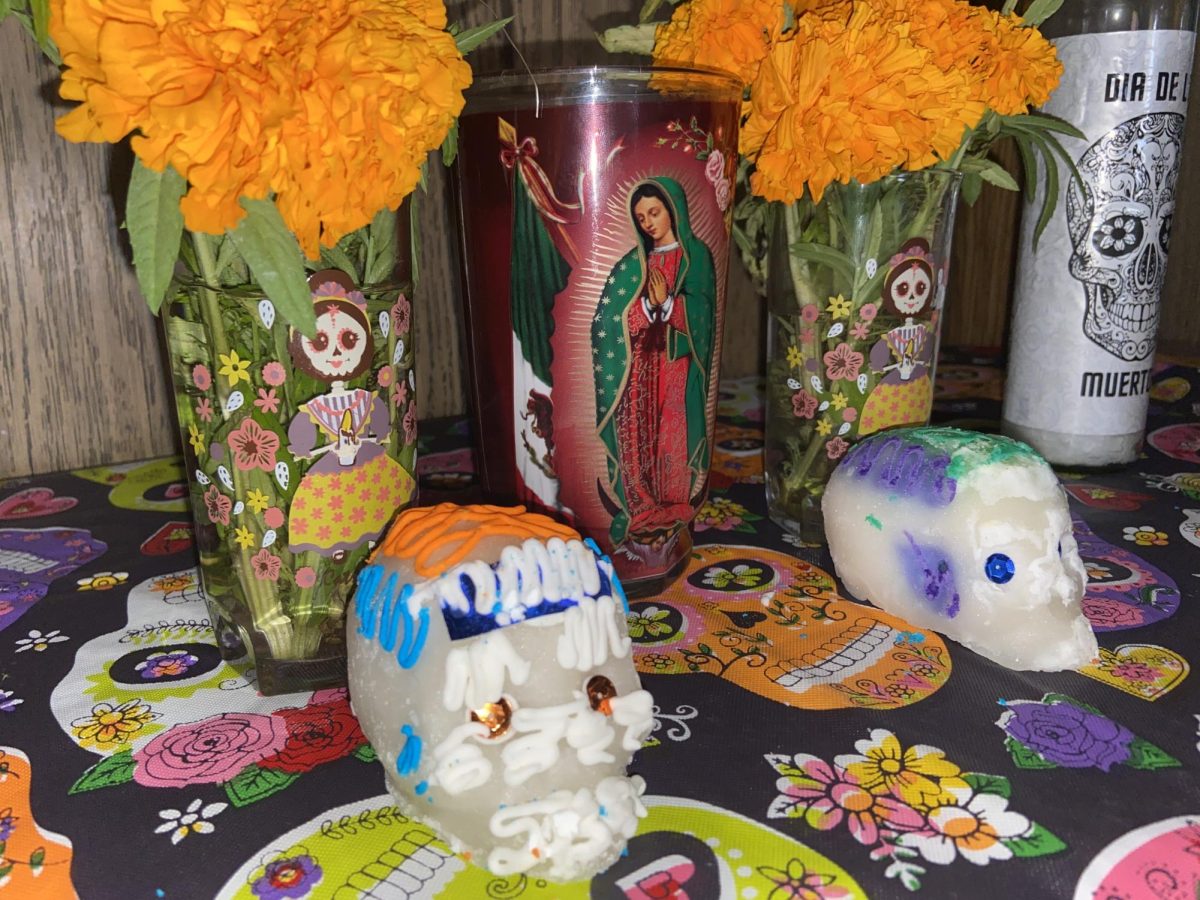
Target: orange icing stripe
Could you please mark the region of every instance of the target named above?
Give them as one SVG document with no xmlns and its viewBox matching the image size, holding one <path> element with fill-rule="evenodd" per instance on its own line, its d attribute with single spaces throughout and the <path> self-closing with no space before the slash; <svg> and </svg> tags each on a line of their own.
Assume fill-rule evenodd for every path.
<svg viewBox="0 0 1200 900">
<path fill-rule="evenodd" d="M 532 538 L 543 540 L 555 537 L 565 540 L 580 539 L 578 532 L 543 515 L 529 512 L 522 506 L 506 507 L 486 505 L 462 506 L 444 502 L 436 506 L 413 508 L 405 511 L 398 516 L 382 545 L 382 550 L 389 555 L 413 559 L 416 573 L 427 578 L 464 561 L 483 539 L 489 537 L 509 537 L 521 540 Z M 440 552 L 445 553 L 435 564 L 431 561 Z"/>
</svg>

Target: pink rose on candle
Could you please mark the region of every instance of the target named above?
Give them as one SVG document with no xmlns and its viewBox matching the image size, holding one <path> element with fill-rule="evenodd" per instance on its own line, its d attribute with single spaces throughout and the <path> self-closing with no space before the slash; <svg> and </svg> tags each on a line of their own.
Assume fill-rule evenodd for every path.
<svg viewBox="0 0 1200 900">
<path fill-rule="evenodd" d="M 729 207 L 731 196 L 730 184 L 728 180 L 723 179 L 715 184 L 715 196 L 719 209 L 723 212 Z"/>
<path fill-rule="evenodd" d="M 271 716 L 248 713 L 225 713 L 196 722 L 180 724 L 157 736 L 133 755 L 135 765 L 134 780 L 141 785 L 151 787 L 182 787 L 204 783 L 220 783 L 228 781 L 245 767 L 275 753 L 284 745 L 288 734 L 286 724 Z"/>
<path fill-rule="evenodd" d="M 706 161 L 705 168 L 705 175 L 708 181 L 715 186 L 720 182 L 724 181 L 725 160 L 723 154 L 718 150 L 713 150 Z"/>
</svg>

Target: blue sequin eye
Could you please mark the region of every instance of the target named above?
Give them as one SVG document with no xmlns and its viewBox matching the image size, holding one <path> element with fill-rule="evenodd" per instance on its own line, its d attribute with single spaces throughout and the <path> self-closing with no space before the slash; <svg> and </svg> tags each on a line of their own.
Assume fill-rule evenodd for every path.
<svg viewBox="0 0 1200 900">
<path fill-rule="evenodd" d="M 985 572 L 989 580 L 998 584 L 1004 584 L 1010 581 L 1015 573 L 1015 564 L 1009 556 L 1001 553 L 994 553 L 989 556 L 985 565 Z"/>
</svg>

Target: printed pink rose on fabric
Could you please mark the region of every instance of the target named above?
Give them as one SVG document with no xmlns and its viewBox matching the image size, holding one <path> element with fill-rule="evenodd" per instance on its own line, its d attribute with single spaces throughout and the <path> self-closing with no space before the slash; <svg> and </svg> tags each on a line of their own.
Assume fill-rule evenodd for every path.
<svg viewBox="0 0 1200 900">
<path fill-rule="evenodd" d="M 157 736 L 132 755 L 135 763 L 134 781 L 146 787 L 181 787 L 204 783 L 222 783 L 230 780 L 245 767 L 272 755 L 284 746 L 288 732 L 285 724 L 272 716 L 247 713 L 225 713 L 196 722 L 180 724 Z"/>
<path fill-rule="evenodd" d="M 825 353 L 823 358 L 826 368 L 827 377 L 832 380 L 842 380 L 853 381 L 858 377 L 859 371 L 864 361 L 863 354 L 855 351 L 847 343 L 842 342 L 833 350 Z"/>
</svg>

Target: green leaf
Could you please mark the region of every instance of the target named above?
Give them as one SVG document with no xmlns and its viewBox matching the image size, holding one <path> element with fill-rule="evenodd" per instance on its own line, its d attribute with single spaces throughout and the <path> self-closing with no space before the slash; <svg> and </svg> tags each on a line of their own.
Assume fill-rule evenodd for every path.
<svg viewBox="0 0 1200 900">
<path fill-rule="evenodd" d="M 1054 14 L 1061 6 L 1064 0 L 1032 0 L 1022 17 L 1023 25 L 1030 27 L 1038 27 Z"/>
<path fill-rule="evenodd" d="M 126 783 L 132 780 L 135 766 L 132 756 L 132 750 L 128 750 L 106 757 L 85 771 L 69 790 L 68 794 L 75 794 Z"/>
<path fill-rule="evenodd" d="M 513 21 L 512 16 L 501 19 L 460 32 L 455 38 L 458 49 L 463 55 L 467 54 Z"/>
<path fill-rule="evenodd" d="M 1141 738 L 1135 738 L 1130 745 L 1130 755 L 1125 764 L 1135 769 L 1148 770 L 1177 767 L 1181 766 L 1181 762 L 1156 746 Z"/>
<path fill-rule="evenodd" d="M 452 124 L 441 146 L 442 160 L 444 165 L 448 167 L 452 165 L 457 156 L 458 148 L 458 123 L 457 118 Z"/>
<path fill-rule="evenodd" d="M 994 160 L 985 158 L 978 161 L 979 164 L 976 168 L 976 172 L 984 181 L 1004 189 L 1016 192 L 1020 189 L 1018 184 L 1009 172 Z"/>
<path fill-rule="evenodd" d="M 30 853 L 29 863 L 32 873 L 36 875 L 44 866 L 46 851 L 44 847 L 40 846 Z"/>
<path fill-rule="evenodd" d="M 713 655 L 711 648 L 707 644 L 703 643 L 698 643 L 698 650 L 701 654 L 709 656 Z"/>
<path fill-rule="evenodd" d="M 1013 737 L 1008 736 L 1005 741 L 1005 746 L 1009 751 L 1015 765 L 1022 769 L 1039 770 L 1058 768 L 1057 764 L 1051 762 Z"/>
<path fill-rule="evenodd" d="M 9 15 L 14 11 L 11 4 L 11 0 L 0 0 L 0 23 Z"/>
<path fill-rule="evenodd" d="M 1052 704 L 1066 704 L 1092 713 L 1096 715 L 1108 718 L 1100 709 L 1080 701 L 1068 695 L 1052 692 L 1044 694 L 1041 702 Z"/>
<path fill-rule="evenodd" d="M 369 228 L 366 283 L 374 284 L 391 280 L 397 261 L 397 241 L 396 237 L 397 217 L 396 210 L 384 209 L 376 214 Z"/>
<path fill-rule="evenodd" d="M 963 199 L 968 205 L 973 206 L 981 194 L 983 181 L 981 177 L 978 173 L 970 172 L 966 172 L 963 176 L 961 187 L 961 192 Z"/>
<path fill-rule="evenodd" d="M 415 193 L 409 196 L 410 223 L 411 265 L 410 280 L 414 294 L 419 283 L 420 269 L 419 263 L 421 250 L 420 226 L 417 195 Z"/>
<path fill-rule="evenodd" d="M 963 777 L 976 793 L 997 795 L 1006 798 L 1011 797 L 1011 786 L 1008 779 L 1003 776 L 991 775 L 984 773 L 965 773 Z"/>
<path fill-rule="evenodd" d="M 252 764 L 241 771 L 225 785 L 226 794 L 234 806 L 240 808 L 262 800 L 286 788 L 300 776 L 296 773 L 289 773 Z"/>
<path fill-rule="evenodd" d="M 796 241 L 791 244 L 790 252 L 801 259 L 834 269 L 848 285 L 854 282 L 855 267 L 849 257 L 837 250 L 824 244 L 802 241 Z"/>
<path fill-rule="evenodd" d="M 157 313 L 168 290 L 179 254 L 184 222 L 179 205 L 186 188 L 186 180 L 168 165 L 162 172 L 154 172 L 135 158 L 126 206 L 126 223 L 132 248 L 135 271 L 139 286 L 152 312 Z"/>
<path fill-rule="evenodd" d="M 366 763 L 372 763 L 377 761 L 378 757 L 371 744 L 367 743 L 359 746 L 353 753 L 354 757 Z"/>
<path fill-rule="evenodd" d="M 609 28 L 596 35 L 598 41 L 608 53 L 631 53 L 648 56 L 652 54 L 658 25 L 648 22 L 637 25 L 626 25 Z"/>
<path fill-rule="evenodd" d="M 288 229 L 272 200 L 256 200 L 243 198 L 240 202 L 247 214 L 236 227 L 228 232 L 248 265 L 254 279 L 263 289 L 285 321 L 307 336 L 314 336 L 316 329 L 314 308 L 305 274 L 304 258 L 296 238 Z"/>
<path fill-rule="evenodd" d="M 1067 849 L 1067 845 L 1056 836 L 1037 823 L 1033 823 L 1030 831 L 1021 837 L 1001 840 L 1003 844 L 1018 858 L 1030 858 L 1053 854 Z"/>
<path fill-rule="evenodd" d="M 1036 193 L 1038 169 L 1037 162 L 1027 135 L 1023 134 L 1012 135 L 1013 141 L 1017 147 L 1021 159 L 1022 167 L 1025 178 L 1025 191 L 1027 201 L 1031 201 Z"/>
<path fill-rule="evenodd" d="M 345 251 L 338 246 L 332 247 L 321 247 L 320 257 L 325 266 L 338 269 L 347 274 L 356 284 L 360 281 L 357 267 L 354 262 Z"/>
<path fill-rule="evenodd" d="M 1033 240 L 1033 249 L 1036 251 L 1040 238 L 1051 220 L 1055 208 L 1059 200 L 1059 189 L 1060 185 L 1057 164 L 1053 151 L 1049 149 L 1041 135 L 1033 134 L 1031 140 L 1041 156 L 1045 165 L 1046 183 L 1046 191 L 1044 196 L 1041 210 L 1034 229 Z"/>
</svg>

